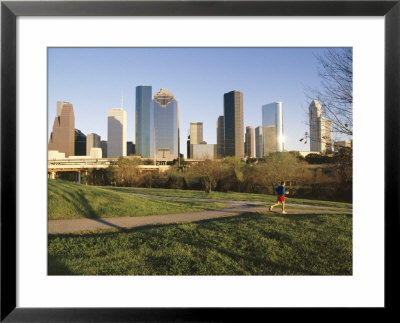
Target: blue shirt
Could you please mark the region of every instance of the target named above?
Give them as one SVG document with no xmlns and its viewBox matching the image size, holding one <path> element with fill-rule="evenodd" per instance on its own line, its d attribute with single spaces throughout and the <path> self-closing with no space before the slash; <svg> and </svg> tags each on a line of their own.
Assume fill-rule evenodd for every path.
<svg viewBox="0 0 400 323">
<path fill-rule="evenodd" d="M 284 197 L 285 193 L 285 187 L 281 185 L 277 187 L 276 190 L 276 191 L 278 195 L 283 195 Z"/>
</svg>

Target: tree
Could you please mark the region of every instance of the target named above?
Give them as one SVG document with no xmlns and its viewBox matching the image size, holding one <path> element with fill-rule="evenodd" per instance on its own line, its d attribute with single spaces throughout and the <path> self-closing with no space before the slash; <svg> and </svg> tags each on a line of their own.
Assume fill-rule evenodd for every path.
<svg viewBox="0 0 400 323">
<path fill-rule="evenodd" d="M 307 96 L 310 101 L 316 99 L 318 100 L 322 107 L 322 111 L 324 118 L 332 122 L 332 131 L 341 134 L 348 136 L 352 136 L 353 132 L 352 104 L 353 104 L 353 58 L 352 48 L 330 48 L 320 55 L 315 55 L 318 62 L 318 74 L 321 80 L 321 89 L 307 89 Z"/>
<path fill-rule="evenodd" d="M 260 165 L 260 181 L 266 189 L 270 188 L 269 191 L 274 194 L 276 186 L 282 181 L 288 181 L 299 180 L 303 176 L 304 170 L 303 162 L 298 159 L 295 154 L 292 154 L 288 152 L 282 152 L 278 153 L 273 153 L 269 155 L 265 158 L 265 163 Z"/>
<path fill-rule="evenodd" d="M 115 172 L 115 180 L 118 186 L 134 186 L 137 184 L 138 178 L 137 171 L 137 167 L 139 163 L 139 160 L 135 158 L 136 159 L 119 158 L 114 168 L 115 169 L 114 174 Z"/>
<path fill-rule="evenodd" d="M 347 184 L 351 186 L 352 182 L 352 175 L 353 171 L 352 166 L 352 149 L 349 147 L 342 147 L 337 154 L 335 154 L 334 160 L 335 162 L 338 178 L 339 179 L 341 184 Z"/>
<path fill-rule="evenodd" d="M 87 178 L 87 183 L 91 185 L 111 185 L 115 180 L 114 176 L 115 170 L 113 166 L 103 169 L 90 169 L 89 168 L 86 180 Z"/>
<path fill-rule="evenodd" d="M 237 157 L 231 156 L 226 156 L 222 162 L 223 179 L 222 184 L 224 188 L 223 190 L 231 190 L 241 192 L 242 185 L 244 180 L 244 169 L 246 165 L 244 161 Z"/>
<path fill-rule="evenodd" d="M 192 174 L 198 177 L 201 183 L 203 189 L 206 193 L 210 193 L 211 191 L 215 189 L 222 174 L 221 163 L 217 161 L 207 160 L 203 161 L 191 166 L 190 170 Z"/>
</svg>

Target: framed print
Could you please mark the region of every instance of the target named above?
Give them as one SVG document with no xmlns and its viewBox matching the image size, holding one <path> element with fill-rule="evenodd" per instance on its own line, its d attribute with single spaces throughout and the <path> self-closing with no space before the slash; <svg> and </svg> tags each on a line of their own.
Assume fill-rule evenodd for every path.
<svg viewBox="0 0 400 323">
<path fill-rule="evenodd" d="M 239 315 L 264 315 L 267 310 L 310 308 L 376 308 L 379 315 L 395 308 L 393 292 L 399 283 L 393 268 L 398 243 L 399 111 L 400 1 L 262 1 L 1 1 L 1 185 L 1 320 L 6 322 L 33 321 L 70 322 L 101 321 L 237 321 Z M 51 217 L 62 204 L 46 191 L 55 177 L 81 183 L 108 186 L 106 201 L 131 193 L 120 213 L 140 209 L 141 197 L 145 215 L 155 215 L 153 208 L 184 213 L 193 208 L 207 212 L 212 208 L 225 210 L 222 198 L 233 192 L 232 186 L 242 184 L 236 194 L 248 193 L 241 176 L 261 168 L 259 161 L 291 150 L 283 148 L 284 142 L 295 139 L 297 146 L 308 140 L 319 144 L 308 152 L 320 151 L 328 159 L 333 140 L 325 146 L 330 127 L 342 126 L 353 141 L 353 102 L 354 109 L 354 171 L 343 168 L 345 157 L 332 170 L 352 179 L 347 182 L 351 195 L 351 210 L 333 224 L 324 216 L 319 224 L 309 215 L 302 243 L 320 245 L 310 260 L 288 243 L 299 236 L 262 227 L 257 219 L 269 222 L 275 213 L 250 213 L 247 224 L 234 222 L 228 227 L 209 228 L 177 227 L 166 233 L 158 218 L 154 220 L 157 227 L 151 232 L 139 231 L 134 238 L 123 224 L 127 219 L 90 216 L 107 208 L 106 202 L 98 209 L 78 192 L 67 196 L 78 212 L 86 212 L 92 225 L 78 234 L 68 229 L 68 218 Z M 239 89 L 229 92 L 236 84 L 248 93 L 260 91 L 258 82 L 271 92 L 292 91 L 289 72 L 295 69 L 304 81 L 312 73 L 305 57 L 312 57 L 310 47 L 317 58 L 327 48 L 333 48 L 330 53 L 343 53 L 336 61 L 342 68 L 347 56 L 351 83 L 351 121 L 319 118 L 320 139 L 316 141 L 310 104 L 304 107 L 310 115 L 308 132 L 302 137 L 277 121 L 282 111 L 282 101 L 274 102 L 274 126 L 267 124 L 269 105 L 262 105 L 263 155 L 252 164 L 251 145 L 229 146 L 229 106 L 243 107 L 243 94 Z M 212 207 L 200 198 L 189 205 L 170 195 L 153 206 L 147 196 L 133 197 L 146 191 L 130 191 L 129 177 L 122 170 L 130 166 L 117 158 L 129 155 L 123 148 L 127 139 L 121 130 L 121 151 L 112 156 L 111 138 L 124 124 L 123 106 L 134 105 L 133 88 L 136 92 L 136 121 L 145 96 L 150 98 L 155 123 L 161 124 L 148 137 L 154 139 L 147 154 L 136 132 L 134 145 L 150 160 L 134 168 L 142 187 L 149 188 L 160 178 L 150 174 L 149 169 L 167 167 L 173 162 L 182 173 L 191 161 L 191 178 L 175 173 L 165 180 L 171 189 L 196 188 L 219 195 Z M 108 143 L 101 149 L 100 136 L 93 133 L 85 138 L 85 155 L 95 161 L 94 171 L 77 170 L 84 157 L 62 164 L 69 156 L 55 157 L 51 166 L 42 150 L 66 154 L 56 137 L 66 131 L 60 124 L 74 119 L 73 106 L 57 87 L 56 83 L 73 85 L 82 96 L 93 96 L 80 104 L 85 107 L 89 126 L 99 123 L 96 114 L 107 115 Z M 124 271 L 114 264 L 119 255 L 106 252 L 122 241 L 90 236 L 93 230 L 105 227 L 110 237 L 116 229 L 130 245 L 143 246 L 142 251 L 118 250 L 121 254 L 137 259 L 136 265 L 151 257 L 158 244 L 171 245 L 168 239 L 184 232 L 188 236 L 178 251 L 186 254 L 216 252 L 214 268 L 182 257 L 174 251 L 178 270 L 168 273 L 167 257 L 154 258 L 151 271 Z M 218 154 L 218 144 L 212 146 L 206 132 L 200 119 L 217 109 L 224 110 L 224 156 L 237 156 L 226 152 L 240 150 L 249 168 L 235 168 L 235 159 L 231 161 L 237 183 L 214 179 L 223 171 L 214 163 L 214 175 L 206 174 L 199 160 L 209 160 L 196 154 Z M 285 188 L 302 198 L 310 194 L 323 194 L 322 189 L 307 192 L 296 187 L 298 178 L 285 175 L 288 183 L 281 181 L 277 193 L 283 215 Z M 92 263 L 72 253 L 94 244 L 104 244 Z M 241 243 L 236 249 L 229 247 L 214 249 L 202 239 L 207 235 L 229 245 L 230 238 Z M 272 272 L 259 265 L 267 240 L 276 245 L 268 259 Z M 272 264 L 283 250 L 301 260 L 295 265 Z M 112 90 L 116 108 L 100 110 L 102 93 Z M 253 193 L 275 194 L 275 178 L 258 191 L 255 182 L 248 184 Z M 205 83 L 211 88 L 237 79 L 217 95 L 217 103 L 211 100 L 212 92 L 203 92 Z M 98 163 L 105 148 L 115 173 L 109 176 Z M 197 113 L 185 114 L 185 90 L 196 101 Z M 279 77 L 265 60 L 277 60 L 285 74 Z M 77 158 L 78 126 L 71 127 L 75 145 L 70 155 Z M 169 136 L 169 128 L 178 129 L 177 142 L 160 141 Z M 318 269 L 311 261 L 334 264 L 334 270 Z M 331 238 L 315 241 L 308 239 L 321 235 L 323 224 Z M 333 244 L 340 251 L 334 258 L 324 258 Z M 305 225 L 292 215 L 291 229 Z M 176 93 L 168 84 L 181 84 L 183 91 Z M 142 68 L 143 87 L 134 74 Z M 247 100 L 244 105 L 261 107 L 259 102 Z M 285 114 L 286 126 L 297 117 Z M 229 264 L 230 255 L 235 253 L 238 261 Z M 337 152 L 348 142 L 337 141 Z M 262 245 L 255 256 L 250 247 Z M 286 220 L 279 212 L 276 225 Z M 128 76 L 125 87 L 120 89 L 124 75 Z M 332 169 L 313 174 L 323 177 Z M 127 122 L 133 122 L 133 113 L 128 112 Z M 162 89 L 148 89 L 152 82 Z M 90 193 L 93 198 L 107 189 Z M 218 69 L 228 61 L 230 69 Z M 263 83 L 267 77 L 274 78 L 275 82 Z M 319 102 L 312 100 L 317 115 Z M 93 129 L 104 138 L 106 131 Z M 344 208 L 344 203 L 332 205 L 337 209 Z M 194 275 L 183 268 L 196 268 Z M 240 206 L 244 208 L 261 206 L 256 204 Z M 314 208 L 327 206 L 314 202 Z M 75 120 L 82 118 L 76 109 Z M 169 108 L 174 112 L 161 116 Z M 275 138 L 272 144 L 264 138 Z M 198 136 L 199 142 L 191 143 Z"/>
</svg>

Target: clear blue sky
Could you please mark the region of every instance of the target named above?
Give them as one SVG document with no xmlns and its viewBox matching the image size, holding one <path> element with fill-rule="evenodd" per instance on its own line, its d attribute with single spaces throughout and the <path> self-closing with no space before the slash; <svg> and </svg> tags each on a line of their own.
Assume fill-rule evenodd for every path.
<svg viewBox="0 0 400 323">
<path fill-rule="evenodd" d="M 308 118 L 307 113 L 309 103 L 305 94 L 306 87 L 316 88 L 320 86 L 316 59 L 314 55 L 322 52 L 323 48 L 48 48 L 48 130 L 50 135 L 57 109 L 57 101 L 67 101 L 73 103 L 75 116 L 75 127 L 85 134 L 94 133 L 101 135 L 102 140 L 107 140 L 107 110 L 121 106 L 121 95 L 123 95 L 123 106 L 127 113 L 127 140 L 135 142 L 135 88 L 139 85 L 152 85 L 154 94 L 162 88 L 166 88 L 173 93 L 180 107 L 181 151 L 186 156 L 186 140 L 188 135 L 190 122 L 203 122 L 204 140 L 211 144 L 216 143 L 216 122 L 219 115 L 223 115 L 223 94 L 233 90 L 243 91 L 244 113 L 244 126 L 261 126 L 261 105 L 282 100 L 284 118 L 285 150 L 309 150 L 309 146 L 298 141 L 308 129 L 306 123 Z"/>
</svg>

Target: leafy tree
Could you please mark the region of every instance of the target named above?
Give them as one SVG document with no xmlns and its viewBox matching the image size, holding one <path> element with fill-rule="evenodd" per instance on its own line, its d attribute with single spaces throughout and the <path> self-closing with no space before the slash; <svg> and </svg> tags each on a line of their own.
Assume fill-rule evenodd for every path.
<svg viewBox="0 0 400 323">
<path fill-rule="evenodd" d="M 241 187 L 244 180 L 244 176 L 245 162 L 237 157 L 228 156 L 223 160 L 222 165 L 222 169 L 224 174 L 223 179 L 223 185 L 226 190 L 241 191 Z"/>
<path fill-rule="evenodd" d="M 92 169 L 88 170 L 87 179 L 87 183 L 93 185 L 101 185 L 106 186 L 111 184 L 115 181 L 114 168 L 115 167 L 111 166 L 103 169 Z"/>
<path fill-rule="evenodd" d="M 114 165 L 115 173 L 115 180 L 117 185 L 120 186 L 136 186 L 138 181 L 138 174 L 137 167 L 139 163 L 138 159 L 119 158 L 115 166 Z"/>
<path fill-rule="evenodd" d="M 208 193 L 212 192 L 217 186 L 218 182 L 222 175 L 222 170 L 221 163 L 217 161 L 207 160 L 193 165 L 190 168 L 191 173 L 198 177 L 201 183 L 203 190 Z"/>
<path fill-rule="evenodd" d="M 310 164 L 323 164 L 332 163 L 334 158 L 326 154 L 310 153 L 305 158 L 306 161 Z"/>
<path fill-rule="evenodd" d="M 274 194 L 275 187 L 282 181 L 291 181 L 300 179 L 304 171 L 303 163 L 293 154 L 285 152 L 278 153 L 274 153 L 269 155 L 265 157 L 266 162 L 260 165 L 260 170 L 262 174 L 260 176 L 260 180 L 266 188 L 270 187 L 270 192 Z"/>
<path fill-rule="evenodd" d="M 352 183 L 352 149 L 349 147 L 344 147 L 339 150 L 339 152 L 335 155 L 334 160 L 336 166 L 337 174 L 341 184 L 347 184 L 351 185 Z"/>
</svg>

